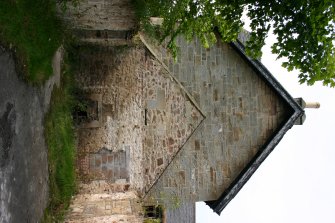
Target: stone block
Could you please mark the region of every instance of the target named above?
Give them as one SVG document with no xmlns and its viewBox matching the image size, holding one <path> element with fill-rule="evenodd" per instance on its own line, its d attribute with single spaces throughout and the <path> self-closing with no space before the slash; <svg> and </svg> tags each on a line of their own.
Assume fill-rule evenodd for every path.
<svg viewBox="0 0 335 223">
<path fill-rule="evenodd" d="M 108 155 L 107 154 L 103 154 L 101 157 L 101 160 L 102 164 L 106 164 L 107 163 L 107 159 Z"/>
<path fill-rule="evenodd" d="M 120 179 L 120 172 L 119 168 L 114 168 L 113 175 L 115 176 L 113 178 L 114 182 L 118 179 Z"/>
<path fill-rule="evenodd" d="M 120 168 L 120 179 L 128 179 L 129 177 L 128 170 L 125 168 Z"/>
<path fill-rule="evenodd" d="M 159 166 L 163 165 L 164 161 L 163 163 L 163 158 L 158 158 L 157 161 L 157 166 Z"/>
<path fill-rule="evenodd" d="M 111 202 L 110 201 L 106 201 L 105 206 L 105 210 L 111 210 L 112 209 Z"/>
<path fill-rule="evenodd" d="M 156 100 L 148 100 L 147 103 L 147 108 L 150 109 L 157 109 L 158 105 L 158 101 Z"/>
<path fill-rule="evenodd" d="M 179 182 L 181 186 L 185 186 L 186 182 L 186 180 L 185 171 L 179 171 Z"/>
<path fill-rule="evenodd" d="M 194 149 L 196 150 L 200 150 L 200 144 L 199 140 L 195 140 L 194 143 Z"/>
<path fill-rule="evenodd" d="M 95 164 L 94 168 L 97 169 L 101 168 L 101 157 L 99 156 L 95 156 Z"/>
<path fill-rule="evenodd" d="M 169 137 L 168 140 L 168 145 L 172 146 L 173 144 L 174 146 L 175 140 L 171 137 Z"/>
<path fill-rule="evenodd" d="M 102 166 L 101 171 L 104 177 L 107 178 L 108 174 L 108 170 L 106 166 Z"/>
<path fill-rule="evenodd" d="M 107 179 L 110 179 L 108 180 L 113 179 L 113 169 L 108 169 L 107 175 Z"/>
<path fill-rule="evenodd" d="M 165 95 L 165 90 L 158 89 L 157 92 L 157 99 L 156 99 L 157 101 L 156 106 L 157 106 L 156 108 L 161 110 L 165 109 L 166 102 Z"/>
</svg>

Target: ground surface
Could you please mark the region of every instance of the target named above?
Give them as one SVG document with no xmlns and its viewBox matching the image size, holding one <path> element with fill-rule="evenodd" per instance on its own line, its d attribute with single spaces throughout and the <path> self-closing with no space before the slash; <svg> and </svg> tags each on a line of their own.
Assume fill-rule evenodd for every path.
<svg viewBox="0 0 335 223">
<path fill-rule="evenodd" d="M 51 79 L 42 87 L 37 88 L 28 85 L 23 81 L 18 78 L 13 59 L 12 54 L 7 51 L 0 46 L 0 189 L 0 222 L 4 223 L 11 222 L 37 222 L 43 214 L 43 211 L 47 204 L 48 194 L 48 179 L 47 150 L 44 138 L 43 122 L 44 116 L 48 108 L 52 86 L 56 78 Z"/>
</svg>

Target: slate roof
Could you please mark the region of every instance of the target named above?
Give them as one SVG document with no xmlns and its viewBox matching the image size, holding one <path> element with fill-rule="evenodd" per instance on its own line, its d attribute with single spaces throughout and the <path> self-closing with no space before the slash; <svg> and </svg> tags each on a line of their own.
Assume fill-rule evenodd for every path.
<svg viewBox="0 0 335 223">
<path fill-rule="evenodd" d="M 257 154 L 253 158 L 250 162 L 242 171 L 239 175 L 234 181 L 222 194 L 217 200 L 211 201 L 206 201 L 206 204 L 210 206 L 213 210 L 215 212 L 220 215 L 222 211 L 227 205 L 236 195 L 250 178 L 257 169 L 266 158 L 270 154 L 280 141 L 286 133 L 294 124 L 296 120 L 304 114 L 304 110 L 300 107 L 294 99 L 283 87 L 274 77 L 266 67 L 258 60 L 252 59 L 246 55 L 244 45 L 238 40 L 229 44 L 238 52 L 238 53 L 256 72 L 260 76 L 287 104 L 292 110 L 291 114 L 288 118 L 274 133 L 259 150 Z"/>
</svg>

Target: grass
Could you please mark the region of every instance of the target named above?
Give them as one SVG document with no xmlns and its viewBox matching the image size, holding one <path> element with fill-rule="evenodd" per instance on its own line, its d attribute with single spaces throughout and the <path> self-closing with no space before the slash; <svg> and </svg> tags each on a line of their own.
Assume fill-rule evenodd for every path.
<svg viewBox="0 0 335 223">
<path fill-rule="evenodd" d="M 12 50 L 15 54 L 17 65 L 23 78 L 33 85 L 40 85 L 53 74 L 52 67 L 52 59 L 56 51 L 63 42 L 65 30 L 63 25 L 56 15 L 56 0 L 0 0 L 0 44 Z M 72 111 L 76 103 L 73 94 L 73 79 L 66 63 L 65 64 L 65 71 L 62 75 L 61 86 L 53 90 L 49 111 L 45 118 L 45 135 L 48 148 L 49 182 L 49 203 L 44 215 L 43 222 L 61 222 L 68 207 L 72 196 L 75 192 L 76 188 L 76 179 L 74 166 L 75 158 L 75 143 L 74 130 L 72 116 Z"/>
<path fill-rule="evenodd" d="M 15 52 L 17 65 L 25 80 L 34 85 L 40 85 L 52 75 L 52 59 L 56 51 L 63 42 L 64 36 L 64 29 L 56 14 L 56 6 L 54 0 L 0 0 L 0 43 Z M 68 68 L 64 70 L 67 71 L 62 74 L 62 81 L 61 86 L 53 90 L 49 111 L 45 118 L 45 135 L 48 148 L 49 182 L 49 204 L 44 214 L 42 222 L 61 222 L 68 207 L 72 196 L 75 192 L 76 188 L 76 179 L 74 166 L 75 158 L 75 143 L 72 113 L 75 103 L 73 95 L 73 81 Z"/>
<path fill-rule="evenodd" d="M 0 42 L 4 45 L 12 49 L 16 52 L 18 65 L 24 74 L 25 79 L 34 84 L 40 84 L 52 75 L 52 58 L 55 52 L 62 42 L 63 38 L 63 30 L 62 25 L 56 14 L 56 7 L 55 0 L 0 0 Z"/>
<path fill-rule="evenodd" d="M 45 119 L 45 134 L 48 147 L 49 180 L 49 205 L 45 212 L 43 222 L 60 222 L 63 220 L 65 212 L 69 205 L 72 196 L 75 192 L 76 188 L 76 178 L 74 165 L 75 159 L 75 147 L 74 126 L 72 116 L 72 111 L 76 103 L 73 94 L 73 79 L 68 68 L 63 73 L 61 87 L 53 89 L 50 109 Z"/>
</svg>

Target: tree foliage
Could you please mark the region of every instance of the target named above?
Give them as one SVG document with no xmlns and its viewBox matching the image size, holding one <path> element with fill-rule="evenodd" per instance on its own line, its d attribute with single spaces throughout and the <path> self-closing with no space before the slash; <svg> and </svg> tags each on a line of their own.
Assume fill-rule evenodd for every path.
<svg viewBox="0 0 335 223">
<path fill-rule="evenodd" d="M 335 87 L 335 57 L 334 53 L 335 35 L 335 0 L 265 0 L 259 1 L 249 0 L 134 0 L 138 14 L 141 19 L 143 27 L 154 32 L 160 41 L 168 39 L 168 46 L 175 57 L 177 53 L 176 36 L 183 35 L 188 41 L 196 36 L 200 39 L 204 47 L 209 47 L 217 41 L 215 30 L 219 33 L 222 40 L 226 42 L 235 41 L 244 24 L 241 19 L 245 8 L 251 23 L 251 34 L 246 46 L 247 54 L 254 58 L 261 58 L 261 48 L 265 45 L 265 40 L 271 28 L 277 37 L 277 42 L 272 45 L 272 52 L 278 55 L 278 58 L 288 58 L 282 65 L 290 71 L 296 69 L 300 71 L 299 77 L 301 83 L 313 84 L 317 81 L 322 81 L 324 85 Z M 160 17 L 164 19 L 162 26 L 153 28 L 150 24 L 150 17 Z"/>
</svg>

